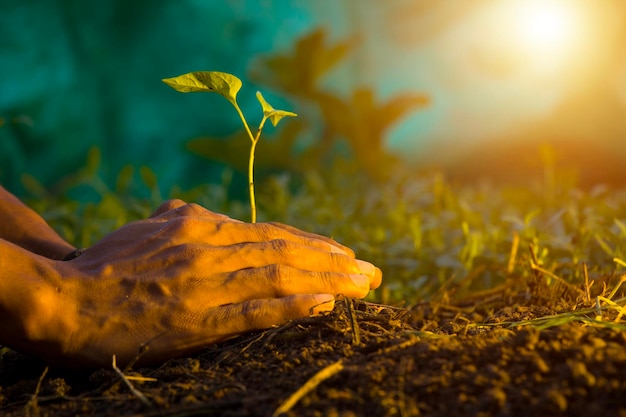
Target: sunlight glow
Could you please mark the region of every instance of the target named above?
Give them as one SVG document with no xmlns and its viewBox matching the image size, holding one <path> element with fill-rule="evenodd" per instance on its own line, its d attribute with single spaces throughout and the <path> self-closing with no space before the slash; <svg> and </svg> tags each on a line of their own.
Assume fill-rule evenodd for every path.
<svg viewBox="0 0 626 417">
<path fill-rule="evenodd" d="M 487 57 L 488 64 L 492 70 L 506 73 L 523 72 L 528 77 L 538 77 L 543 80 L 558 78 L 566 68 L 590 51 L 583 51 L 588 44 L 588 9 L 581 1 L 569 0 L 505 0 L 495 2 L 485 10 L 483 26 L 478 29 L 483 37 L 482 49 Z"/>
<path fill-rule="evenodd" d="M 567 3 L 562 0 L 525 0 L 516 2 L 510 10 L 511 30 L 512 41 L 519 47 L 540 52 L 555 52 L 571 46 L 576 34 L 577 26 L 576 17 L 571 3 Z"/>
</svg>

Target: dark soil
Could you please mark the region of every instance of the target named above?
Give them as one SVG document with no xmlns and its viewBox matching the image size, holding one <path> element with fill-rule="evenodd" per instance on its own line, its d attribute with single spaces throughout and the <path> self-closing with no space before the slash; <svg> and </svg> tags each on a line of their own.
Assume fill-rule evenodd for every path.
<svg viewBox="0 0 626 417">
<path fill-rule="evenodd" d="M 119 374 L 108 368 L 84 375 L 51 369 L 44 374 L 45 365 L 5 349 L 0 365 L 0 414 L 6 416 L 30 415 L 35 416 L 271 416 L 281 405 L 289 416 L 591 416 L 626 416 L 626 333 L 618 326 L 612 326 L 609 312 L 596 324 L 582 321 L 586 317 L 594 318 L 595 313 L 579 313 L 585 306 L 564 302 L 551 302 L 531 297 L 509 297 L 505 293 L 491 292 L 470 302 L 451 304 L 429 303 L 402 309 L 361 302 L 353 303 L 358 332 L 353 331 L 347 304 L 339 302 L 333 314 L 290 322 L 284 326 L 243 336 L 224 344 L 211 347 L 195 357 L 170 360 L 158 367 L 124 370 L 124 376 L 154 378 L 150 381 L 130 380 L 137 392 L 132 392 Z M 319 372 L 319 384 L 293 403 L 286 401 Z"/>
</svg>

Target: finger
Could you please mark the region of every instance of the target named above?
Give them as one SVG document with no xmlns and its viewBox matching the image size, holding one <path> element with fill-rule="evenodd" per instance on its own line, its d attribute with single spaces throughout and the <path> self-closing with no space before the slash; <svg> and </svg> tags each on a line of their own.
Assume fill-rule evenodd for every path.
<svg viewBox="0 0 626 417">
<path fill-rule="evenodd" d="M 372 290 L 377 288 L 381 285 L 382 281 L 382 271 L 377 267 L 376 266 L 373 275 L 367 275 L 370 279 L 370 289 Z"/>
<path fill-rule="evenodd" d="M 304 231 L 291 226 L 275 222 L 271 223 L 267 223 L 275 227 L 282 229 L 291 233 L 297 235 L 306 239 L 312 239 L 321 240 L 340 250 L 341 251 L 337 253 L 343 253 L 349 256 L 355 257 L 355 255 L 352 249 L 339 243 L 332 239 L 325 236 L 320 235 Z"/>
<path fill-rule="evenodd" d="M 370 289 L 374 289 L 379 287 L 382 281 L 382 271 L 369 262 L 358 259 L 355 259 L 361 274 L 368 276 L 370 280 Z"/>
<path fill-rule="evenodd" d="M 334 296 L 327 294 L 302 294 L 276 299 L 259 299 L 216 307 L 210 305 L 205 312 L 186 316 L 180 321 L 176 321 L 176 326 L 158 337 L 153 337 L 149 344 L 150 348 L 142 358 L 148 362 L 154 362 L 163 358 L 193 353 L 206 346 L 232 338 L 251 331 L 260 330 L 283 324 L 288 321 L 329 312 L 334 308 Z"/>
<path fill-rule="evenodd" d="M 244 224 L 248 227 L 253 227 L 255 231 L 262 240 L 266 241 L 278 239 L 287 239 L 294 242 L 345 255 L 354 258 L 354 253 L 350 248 L 346 247 L 327 237 L 303 231 L 291 226 L 286 225 L 279 223 L 260 223 L 256 224 Z"/>
<path fill-rule="evenodd" d="M 176 263 L 188 264 L 192 262 L 195 270 L 216 273 L 230 272 L 247 268 L 260 268 L 275 264 L 288 266 L 306 271 L 327 272 L 334 272 L 348 274 L 360 274 L 373 275 L 375 268 L 367 262 L 357 260 L 345 255 L 331 252 L 281 239 L 265 242 L 259 242 L 230 245 L 181 244 L 165 249 L 161 256 Z M 362 271 L 365 265 L 366 272 Z"/>
<path fill-rule="evenodd" d="M 164 235 L 169 237 L 173 242 L 207 244 L 215 246 L 228 246 L 247 243 L 265 243 L 276 240 L 282 240 L 289 241 L 302 246 L 339 254 L 353 258 L 353 252 L 348 253 L 326 239 L 321 239 L 315 235 L 299 235 L 268 223 L 246 223 L 233 220 L 223 215 L 207 211 L 190 204 L 162 214 L 154 219 L 166 223 L 158 230 Z"/>
<path fill-rule="evenodd" d="M 330 312 L 334 307 L 334 296 L 330 294 L 301 294 L 275 299 L 252 300 L 237 304 L 232 304 L 220 307 L 216 310 L 210 311 L 207 321 L 217 323 L 211 327 L 227 329 L 231 336 L 255 330 L 259 330 L 282 324 L 290 320 L 316 315 L 326 312 Z"/>
<path fill-rule="evenodd" d="M 157 262 L 161 262 L 163 268 L 174 271 L 186 271 L 185 275 L 193 275 L 198 284 L 209 285 L 219 276 L 218 281 L 231 288 L 220 293 L 238 294 L 249 299 L 297 293 L 346 293 L 353 297 L 362 297 L 367 294 L 367 290 L 376 288 L 381 284 L 382 272 L 367 261 L 357 260 L 347 256 L 300 245 L 285 240 L 277 240 L 269 242 L 238 244 L 229 246 L 184 243 L 172 245 L 160 250 L 159 254 L 148 263 L 133 264 L 135 273 L 152 273 Z M 267 292 L 253 292 L 258 288 L 267 288 Z M 367 278 L 367 283 L 354 275 L 361 275 Z"/>
<path fill-rule="evenodd" d="M 178 199 L 172 199 L 161 204 L 152 214 L 149 218 L 154 218 L 158 217 L 163 220 L 167 220 L 177 217 L 198 217 L 210 220 L 219 220 L 228 221 L 232 224 L 243 229 L 248 229 L 253 231 L 252 236 L 256 235 L 256 238 L 248 241 L 261 241 L 285 238 L 306 244 L 308 243 L 314 246 L 353 257 L 354 253 L 351 249 L 327 237 L 303 231 L 291 226 L 275 222 L 269 223 L 245 223 L 222 214 L 212 212 L 199 205 L 192 203 L 187 203 Z M 241 239 L 243 236 L 237 233 L 232 234 Z M 239 243 L 244 240 L 239 239 L 239 242 L 232 242 L 233 243 Z"/>
<path fill-rule="evenodd" d="M 364 298 L 369 292 L 372 284 L 368 276 L 360 274 L 345 274 L 341 273 L 306 271 L 283 265 L 275 264 L 259 268 L 249 268 L 230 273 L 224 281 L 226 285 L 225 291 L 233 297 L 231 303 L 236 303 L 251 299 L 262 299 L 279 298 L 291 295 L 316 293 L 339 294 L 355 298 Z"/>
</svg>

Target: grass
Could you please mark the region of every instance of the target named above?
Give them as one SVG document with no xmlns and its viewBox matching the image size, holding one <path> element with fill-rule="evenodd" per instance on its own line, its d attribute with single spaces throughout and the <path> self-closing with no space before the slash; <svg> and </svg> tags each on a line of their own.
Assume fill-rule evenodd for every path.
<svg viewBox="0 0 626 417">
<path fill-rule="evenodd" d="M 298 386 L 274 408 L 274 415 L 311 406 L 316 390 L 322 400 L 345 401 L 349 391 L 363 404 L 362 393 L 376 393 L 384 377 L 387 400 L 398 395 L 400 407 L 407 407 L 404 398 L 420 398 L 407 387 L 426 387 L 420 397 L 430 397 L 434 391 L 448 392 L 453 407 L 455 398 L 466 406 L 468 396 L 476 391 L 475 404 L 486 406 L 492 392 L 502 404 L 524 404 L 553 410 L 555 402 L 550 393 L 557 393 L 559 410 L 574 409 L 600 390 L 610 397 L 620 389 L 615 372 L 624 361 L 621 349 L 626 324 L 626 189 L 611 189 L 601 185 L 585 190 L 576 187 L 570 178 L 554 172 L 549 181 L 536 179 L 522 185 L 496 185 L 483 182 L 455 183 L 439 172 L 423 173 L 397 170 L 384 183 L 373 181 L 349 164 L 337 162 L 330 171 L 309 173 L 302 177 L 284 175 L 269 177 L 259 182 L 259 221 L 274 220 L 333 237 L 355 249 L 359 257 L 373 261 L 384 270 L 384 288 L 371 294 L 368 302 L 340 303 L 331 315 L 298 320 L 252 335 L 210 353 L 205 377 L 220 384 L 215 369 L 225 370 L 230 381 L 239 368 L 245 350 L 245 382 L 255 367 L 265 374 L 278 369 L 289 369 L 279 386 L 292 386 L 294 370 L 306 368 Z M 226 172 L 220 184 L 206 184 L 190 190 L 174 189 L 162 194 L 155 173 L 144 167 L 137 172 L 124 168 L 114 187 L 108 187 L 98 176 L 98 156 L 95 150 L 84 170 L 70 177 L 51 192 L 27 177 L 26 182 L 32 195 L 29 203 L 42 213 L 61 233 L 83 247 L 124 223 L 147 216 L 164 198 L 182 198 L 244 220 L 249 216 L 245 199 L 232 198 L 230 173 Z M 146 378 L 126 377 L 113 362 L 113 368 L 133 393 L 132 402 L 156 403 L 163 386 L 138 385 Z M 196 374 L 200 362 L 189 360 L 197 370 L 180 374 L 184 362 L 173 362 L 177 375 Z M 328 349 L 331 337 L 321 336 L 320 329 L 334 329 L 336 348 Z M 44 371 L 28 406 L 34 413 Z M 295 360 L 309 364 L 299 368 L 274 366 L 272 360 L 291 365 Z M 372 302 L 410 305 L 408 309 L 377 305 Z M 340 391 L 332 381 L 344 372 Z M 358 386 L 350 391 L 346 381 L 358 381 Z M 301 349 L 293 349 L 294 343 L 308 340 Z M 202 410 L 213 410 L 213 403 L 207 400 Z M 435 398 L 431 411 L 445 403 Z M 333 354 L 325 359 L 317 347 Z M 188 381 L 182 395 L 189 396 Z M 352 344 L 345 336 L 352 330 Z M 313 335 L 309 340 L 297 331 Z M 267 403 L 266 386 L 261 397 Z M 174 399 L 172 387 L 165 391 Z M 420 371 L 410 373 L 416 363 Z M 361 333 L 364 347 L 358 348 Z"/>
<path fill-rule="evenodd" d="M 552 174 L 549 181 L 534 180 L 522 186 L 498 186 L 485 183 L 452 183 L 441 173 L 392 172 L 384 183 L 372 181 L 348 163 L 337 162 L 325 175 L 313 171 L 300 178 L 285 174 L 260 180 L 258 195 L 259 221 L 279 221 L 307 230 L 330 236 L 353 248 L 359 256 L 380 266 L 384 274 L 384 287 L 370 295 L 370 301 L 400 304 L 412 304 L 428 300 L 443 303 L 484 296 L 512 286 L 526 286 L 530 292 L 549 298 L 558 297 L 572 305 L 578 302 L 593 304 L 596 296 L 623 300 L 623 288 L 616 287 L 626 268 L 626 189 L 614 190 L 600 185 L 588 190 L 576 188 L 570 178 Z M 63 235 L 78 246 L 87 247 L 105 234 L 127 222 L 147 216 L 164 198 L 181 198 L 244 220 L 248 215 L 244 201 L 230 198 L 228 172 L 219 184 L 209 184 L 188 190 L 172 189 L 164 197 L 158 188 L 157 175 L 143 167 L 138 175 L 129 168 L 121 172 L 115 187 L 109 189 L 98 177 L 98 156 L 95 150 L 84 170 L 69 178 L 52 193 L 31 180 L 25 181 L 31 194 L 29 201 Z M 78 202 L 75 196 L 79 192 L 93 197 L 91 202 Z M 612 287 L 617 292 L 607 297 Z"/>
</svg>

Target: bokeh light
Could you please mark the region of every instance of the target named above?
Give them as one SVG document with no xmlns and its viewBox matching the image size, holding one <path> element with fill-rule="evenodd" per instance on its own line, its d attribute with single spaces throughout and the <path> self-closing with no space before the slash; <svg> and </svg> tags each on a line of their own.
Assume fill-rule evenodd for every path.
<svg viewBox="0 0 626 417">
<path fill-rule="evenodd" d="M 516 2 L 509 6 L 512 14 L 512 35 L 518 38 L 515 43 L 522 47 L 541 52 L 557 52 L 571 45 L 576 31 L 576 18 L 572 4 L 557 0 L 525 0 Z"/>
<path fill-rule="evenodd" d="M 580 2 L 557 0 L 511 0 L 504 2 L 497 2 L 486 8 L 480 23 L 484 28 L 480 31 L 484 36 L 484 48 L 495 66 L 507 68 L 514 72 L 523 72 L 526 78 L 560 77 L 561 73 L 584 55 L 581 45 L 589 35 L 588 29 L 592 15 L 584 13 L 584 8 Z"/>
</svg>

